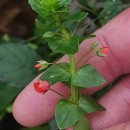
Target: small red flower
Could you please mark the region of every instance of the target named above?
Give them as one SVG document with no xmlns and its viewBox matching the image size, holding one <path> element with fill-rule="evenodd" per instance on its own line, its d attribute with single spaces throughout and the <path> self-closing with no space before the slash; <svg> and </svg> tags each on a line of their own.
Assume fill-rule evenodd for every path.
<svg viewBox="0 0 130 130">
<path fill-rule="evenodd" d="M 109 48 L 107 47 L 103 47 L 99 49 L 100 53 L 103 54 L 107 54 L 109 52 Z"/>
<path fill-rule="evenodd" d="M 41 66 L 38 64 L 37 63 L 34 67 L 37 69 L 41 69 L 43 67 Z"/>
<path fill-rule="evenodd" d="M 103 57 L 107 55 L 106 54 L 109 52 L 109 48 L 107 47 L 103 47 L 99 49 L 96 51 L 97 56 Z"/>
<path fill-rule="evenodd" d="M 38 80 L 40 81 L 38 81 L 34 83 L 34 87 L 35 91 L 42 94 L 46 93 L 49 89 L 50 88 L 50 84 L 46 81 Z"/>
<path fill-rule="evenodd" d="M 46 62 L 48 61 L 42 60 L 40 61 L 36 61 L 39 63 L 34 66 L 37 70 L 38 69 L 41 70 L 47 68 L 50 63 Z"/>
</svg>

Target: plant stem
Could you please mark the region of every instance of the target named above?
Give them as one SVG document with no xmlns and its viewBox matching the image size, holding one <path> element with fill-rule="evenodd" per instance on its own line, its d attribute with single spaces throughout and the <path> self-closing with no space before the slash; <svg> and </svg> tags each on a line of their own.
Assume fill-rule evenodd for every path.
<svg viewBox="0 0 130 130">
<path fill-rule="evenodd" d="M 35 37 L 29 37 L 31 38 L 27 39 L 24 41 L 25 43 L 30 42 L 37 39 L 37 36 L 33 36 Z"/>
<path fill-rule="evenodd" d="M 94 55 L 91 56 L 87 59 L 80 65 L 81 67 L 85 65 L 90 59 L 94 57 Z"/>
<path fill-rule="evenodd" d="M 72 82 L 71 85 L 71 98 L 72 102 L 77 103 L 79 98 L 78 94 L 79 96 L 79 94 L 77 86 L 72 85 Z M 75 73 L 75 62 L 74 55 L 69 55 L 70 71 L 72 75 L 73 74 Z"/>
<path fill-rule="evenodd" d="M 75 64 L 74 55 L 69 55 L 69 59 L 70 67 L 70 71 L 73 75 L 75 71 Z"/>
<path fill-rule="evenodd" d="M 77 61 L 76 66 L 88 55 L 91 51 L 90 49 L 88 52 L 87 52 Z"/>
<path fill-rule="evenodd" d="M 73 85 L 72 84 L 71 82 L 71 100 L 73 103 L 77 103 L 79 99 L 79 94 L 78 87 Z M 69 34 L 68 33 L 64 27 L 61 23 L 58 15 L 55 17 L 57 22 L 58 22 L 58 25 L 57 25 L 59 28 L 61 33 L 64 38 L 64 39 L 68 41 L 70 38 Z M 74 74 L 76 70 L 76 66 L 75 62 L 74 55 L 68 55 L 69 59 L 70 69 L 71 74 Z"/>
<path fill-rule="evenodd" d="M 50 90 L 56 93 L 62 97 L 66 99 L 66 97 L 60 93 L 56 91 L 55 90 L 50 88 Z"/>
<path fill-rule="evenodd" d="M 71 82 L 71 100 L 73 103 L 77 103 L 79 98 L 78 96 L 79 94 L 78 87 L 73 85 L 72 84 Z M 68 55 L 69 57 L 70 70 L 71 74 L 74 74 L 76 69 L 75 61 L 74 56 L 75 55 Z M 70 40 L 68 39 L 70 38 L 66 30 L 62 27 L 62 30 L 61 31 L 63 35 L 66 40 Z"/>
</svg>

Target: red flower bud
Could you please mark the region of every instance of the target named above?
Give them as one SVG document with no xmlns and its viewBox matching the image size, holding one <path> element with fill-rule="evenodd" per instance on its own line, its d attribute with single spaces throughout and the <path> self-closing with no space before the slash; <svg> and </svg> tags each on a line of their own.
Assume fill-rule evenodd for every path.
<svg viewBox="0 0 130 130">
<path fill-rule="evenodd" d="M 103 54 L 107 54 L 109 52 L 109 48 L 107 47 L 103 47 L 99 49 L 100 53 Z"/>
<path fill-rule="evenodd" d="M 38 80 L 40 81 L 38 81 L 34 83 L 34 87 L 35 91 L 42 94 L 46 93 L 49 89 L 50 88 L 50 84 L 46 81 Z"/>
<path fill-rule="evenodd" d="M 34 67 L 37 69 L 39 69 L 43 67 L 38 64 L 37 63 Z"/>
<path fill-rule="evenodd" d="M 34 66 L 37 70 L 38 69 L 41 70 L 47 68 L 50 63 L 46 62 L 48 61 L 40 60 L 42 61 L 36 61 L 39 63 Z"/>
<path fill-rule="evenodd" d="M 107 55 L 106 54 L 109 52 L 109 48 L 107 47 L 103 47 L 99 49 L 96 51 L 97 56 L 103 57 Z"/>
</svg>

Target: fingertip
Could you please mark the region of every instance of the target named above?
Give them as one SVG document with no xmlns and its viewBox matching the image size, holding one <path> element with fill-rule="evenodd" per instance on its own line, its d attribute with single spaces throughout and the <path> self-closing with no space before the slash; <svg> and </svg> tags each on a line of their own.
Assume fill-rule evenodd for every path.
<svg viewBox="0 0 130 130">
<path fill-rule="evenodd" d="M 54 116 L 54 114 L 55 106 L 57 102 L 57 101 L 62 97 L 51 91 L 49 91 L 43 95 L 36 92 L 33 87 L 33 83 L 38 79 L 36 78 L 20 93 L 14 102 L 13 107 L 13 115 L 16 121 L 22 125 L 28 127 L 35 127 L 45 123 L 52 119 Z M 69 94 L 68 90 L 63 84 L 59 83 L 56 84 L 50 87 L 52 87 L 57 91 L 61 93 L 66 96 L 70 95 Z"/>
<path fill-rule="evenodd" d="M 20 93 L 16 99 L 13 104 L 13 115 L 16 121 L 22 125 L 28 127 L 33 127 L 37 126 L 41 124 L 41 122 L 44 122 L 43 119 L 39 118 L 39 110 L 40 112 L 39 108 L 41 108 L 38 106 L 42 105 L 42 101 L 43 95 L 37 93 L 29 86 L 27 87 Z"/>
<path fill-rule="evenodd" d="M 27 127 L 33 127 L 38 125 L 39 123 L 39 121 L 35 118 L 37 118 L 36 115 L 37 111 L 36 108 L 34 112 L 33 109 L 35 106 L 35 101 L 36 103 L 37 106 L 37 102 L 41 101 L 42 97 L 42 96 L 34 91 L 33 86 L 34 82 L 37 81 L 40 75 L 37 77 L 29 84 L 28 85 L 25 89 L 22 90 L 24 91 L 20 91 L 22 92 L 18 95 L 13 104 L 13 108 L 12 109 L 13 115 L 16 121 L 20 124 Z M 37 99 L 41 99 L 36 101 L 35 100 Z M 35 113 L 32 113 L 33 112 Z"/>
</svg>

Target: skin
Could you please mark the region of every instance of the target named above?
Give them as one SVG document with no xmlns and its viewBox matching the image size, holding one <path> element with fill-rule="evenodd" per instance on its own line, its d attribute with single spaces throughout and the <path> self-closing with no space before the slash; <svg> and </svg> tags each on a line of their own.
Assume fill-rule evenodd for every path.
<svg viewBox="0 0 130 130">
<path fill-rule="evenodd" d="M 110 50 L 107 56 L 103 58 L 97 57 L 92 58 L 88 63 L 94 66 L 99 73 L 106 79 L 106 83 L 102 86 L 95 88 L 84 90 L 84 93 L 91 94 L 99 90 L 120 76 L 124 75 L 114 86 L 111 90 L 100 99 L 99 98 L 99 103 L 103 105 L 106 109 L 106 111 L 89 114 L 86 116 L 90 119 L 91 123 L 92 130 L 129 130 L 130 128 L 130 73 L 130 17 L 130 9 L 127 9 L 117 16 L 104 26 L 96 31 L 94 34 L 97 34 L 96 38 L 91 38 L 93 39 L 86 40 L 81 44 L 79 52 L 75 56 L 77 60 L 85 53 L 87 49 L 94 41 L 98 41 L 100 44 L 100 46 L 107 46 Z M 34 91 L 33 87 L 33 83 L 37 81 L 38 77 L 32 81 L 18 96 L 14 102 L 13 109 L 13 114 L 16 120 L 21 124 L 28 127 L 32 127 L 40 125 L 48 121 L 54 117 L 54 108 L 57 102 L 61 97 L 53 92 L 49 90 L 44 96 L 39 94 Z M 69 91 L 67 87 L 60 83 L 59 83 L 52 86 L 51 87 L 64 95 L 69 96 Z M 59 61 L 67 61 L 67 57 L 65 56 Z"/>
</svg>

